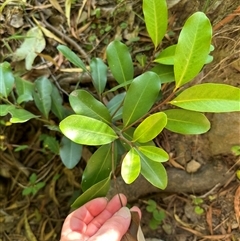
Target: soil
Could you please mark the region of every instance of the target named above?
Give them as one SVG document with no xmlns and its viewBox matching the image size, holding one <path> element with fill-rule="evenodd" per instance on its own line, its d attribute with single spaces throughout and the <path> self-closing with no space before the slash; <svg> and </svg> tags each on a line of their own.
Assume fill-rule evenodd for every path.
<svg viewBox="0 0 240 241">
<path fill-rule="evenodd" d="M 233 113 L 227 119 L 226 115 L 221 116 L 220 120 L 214 115 L 209 115 L 213 128 L 209 133 L 199 136 L 183 136 L 170 133 L 166 131 L 155 139 L 155 143 L 167 150 L 171 157 L 166 166 L 169 177 L 169 185 L 165 191 L 158 190 L 150 186 L 140 178 L 133 185 L 125 186 L 119 177 L 117 180 L 118 189 L 127 195 L 130 206 L 135 205 L 140 207 L 142 211 L 141 227 L 146 238 L 157 238 L 165 241 L 240 240 L 240 193 L 239 180 L 236 176 L 236 172 L 240 167 L 240 159 L 231 152 L 232 145 L 240 145 L 239 114 Z M 81 173 L 93 150 L 85 147 L 81 163 L 71 170 L 65 168 L 58 156 L 54 156 L 43 147 L 39 137 L 43 133 L 52 134 L 43 124 L 36 120 L 31 120 L 26 123 L 0 127 L 0 241 L 38 241 L 59 240 L 62 224 L 70 210 L 70 205 L 80 192 Z M 11 62 L 8 45 L 14 52 L 20 44 L 19 40 L 10 40 L 9 37 L 17 33 L 24 34 L 33 23 L 32 14 L 51 32 L 65 41 L 87 62 L 89 57 L 96 57 L 105 58 L 105 50 L 108 42 L 118 36 L 132 49 L 134 60 L 137 53 L 142 52 L 151 57 L 152 46 L 148 37 L 142 20 L 137 16 L 141 14 L 141 1 L 136 0 L 132 2 L 100 0 L 102 1 L 83 1 L 84 6 L 81 16 L 80 24 L 76 25 L 76 20 L 81 4 L 77 3 L 72 7 L 71 22 L 72 29 L 67 25 L 65 16 L 57 11 L 53 1 L 37 1 L 26 6 L 7 4 L 0 15 L 0 61 L 9 60 L 15 70 L 22 69 L 23 63 L 19 62 Z M 210 82 L 227 83 L 236 86 L 240 86 L 240 38 L 240 2 L 227 0 L 193 1 L 181 0 L 183 1 L 168 1 L 175 5 L 169 9 L 169 34 L 164 37 L 163 48 L 176 42 L 179 31 L 185 20 L 194 12 L 204 10 L 212 22 L 214 31 L 213 44 L 215 48 L 213 53 L 214 61 L 203 69 L 199 76 L 195 79 L 193 83 Z M 69 93 L 76 85 L 78 81 L 77 73 L 62 73 L 53 66 L 50 71 L 63 90 Z M 165 212 L 165 217 L 155 230 L 150 229 L 149 224 L 152 217 L 146 210 L 148 199 L 156 200 L 157 208 Z M 35 195 L 22 196 L 22 190 L 29 184 L 29 176 L 33 173 L 37 173 L 38 181 L 43 181 L 47 184 Z M 49 70 L 38 57 L 36 67 L 24 76 L 29 80 L 33 80 L 44 74 L 49 74 Z M 51 56 L 61 63 L 63 63 L 56 50 L 57 42 L 53 39 L 46 36 L 47 44 L 44 54 Z M 111 29 L 101 34 L 101 29 L 94 29 L 89 27 L 92 22 L 105 28 L 111 23 Z M 101 9 L 101 15 L 99 19 L 89 14 L 95 8 Z M 86 77 L 82 83 L 82 87 L 92 89 L 91 85 Z M 17 152 L 13 149 L 20 145 L 28 145 L 27 149 Z M 124 30 L 119 27 L 122 22 L 127 22 L 128 27 Z M 109 197 L 116 193 L 113 183 Z M 34 113 L 36 111 L 32 105 L 26 106 Z M 60 6 L 64 9 L 64 2 L 60 2 Z M 109 76 L 109 85 L 111 85 L 111 76 Z M 196 205 L 196 199 L 201 201 Z M 226 120 L 224 125 L 221 119 Z"/>
</svg>

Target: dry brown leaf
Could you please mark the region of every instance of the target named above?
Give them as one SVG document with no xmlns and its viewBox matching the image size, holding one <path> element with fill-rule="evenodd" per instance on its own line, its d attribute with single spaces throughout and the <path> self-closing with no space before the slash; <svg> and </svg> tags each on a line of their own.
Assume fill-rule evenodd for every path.
<svg viewBox="0 0 240 241">
<path fill-rule="evenodd" d="M 209 227 L 209 228 L 211 235 L 213 234 L 212 221 L 212 208 L 210 205 L 209 208 L 206 214 L 206 220 Z"/>
<path fill-rule="evenodd" d="M 26 233 L 26 236 L 29 241 L 37 241 L 36 237 L 35 236 L 32 231 L 28 222 L 26 209 L 25 208 L 24 217 L 24 225 Z"/>
<path fill-rule="evenodd" d="M 138 231 L 140 224 L 140 220 L 138 212 L 131 211 L 131 222 L 128 230 L 126 234 L 122 237 L 121 241 L 139 241 L 138 238 Z"/>
<path fill-rule="evenodd" d="M 240 229 L 240 185 L 237 189 L 236 194 L 235 192 L 234 203 L 234 207 L 236 218 Z"/>
<path fill-rule="evenodd" d="M 55 9 L 59 10 L 58 11 L 64 15 L 64 12 L 61 7 L 59 3 L 58 4 L 58 0 L 49 0 L 49 1 Z"/>
</svg>

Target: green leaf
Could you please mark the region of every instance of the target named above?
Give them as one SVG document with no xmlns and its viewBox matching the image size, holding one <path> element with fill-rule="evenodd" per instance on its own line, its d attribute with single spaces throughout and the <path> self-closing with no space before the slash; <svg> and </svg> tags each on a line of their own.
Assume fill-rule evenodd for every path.
<svg viewBox="0 0 240 241">
<path fill-rule="evenodd" d="M 152 160 L 152 161 L 159 162 L 164 162 L 168 160 L 169 158 L 168 153 L 166 152 L 162 149 L 158 147 L 154 146 L 139 146 L 138 148 L 140 152 L 148 158 Z"/>
<path fill-rule="evenodd" d="M 154 212 L 152 211 L 156 210 L 157 206 L 156 202 L 154 200 L 150 199 L 149 199 L 147 203 L 148 203 L 148 207 L 147 205 L 146 210 L 149 212 Z"/>
<path fill-rule="evenodd" d="M 13 61 L 19 61 L 25 59 L 25 66 L 27 70 L 31 70 L 32 69 L 32 65 L 34 61 L 34 60 L 37 56 L 37 53 L 41 53 L 44 49 L 46 45 L 46 42 L 42 32 L 39 27 L 32 27 L 27 33 L 26 37 L 24 41 L 18 49 L 13 54 Z"/>
<path fill-rule="evenodd" d="M 174 59 L 176 47 L 178 45 L 172 45 L 168 47 L 161 52 L 154 61 L 155 62 L 160 63 L 158 64 L 173 65 L 174 63 Z"/>
<path fill-rule="evenodd" d="M 126 87 L 131 84 L 133 80 L 132 78 L 131 80 L 129 80 L 121 84 L 115 86 L 109 90 L 104 93 L 106 93 L 113 92 L 121 88 Z M 128 88 L 124 88 L 126 89 Z"/>
<path fill-rule="evenodd" d="M 169 83 L 174 81 L 175 80 L 174 77 L 173 66 L 169 65 L 155 64 L 157 65 L 153 67 L 150 71 L 154 72 L 160 77 L 161 83 Z"/>
<path fill-rule="evenodd" d="M 48 115 L 51 109 L 51 101 L 52 85 L 50 81 L 44 76 L 40 77 L 35 81 L 35 86 L 36 92 L 33 92 L 34 101 L 37 107 L 41 112 L 45 118 L 48 118 Z"/>
<path fill-rule="evenodd" d="M 153 230 L 156 230 L 159 226 L 159 221 L 154 219 L 155 218 L 152 218 L 149 223 L 149 227 Z"/>
<path fill-rule="evenodd" d="M 71 206 L 71 207 L 75 209 L 80 207 L 89 201 L 95 198 L 100 197 L 105 197 L 110 188 L 110 179 L 111 175 L 108 175 L 110 176 L 97 183 L 92 186 L 84 192 L 81 196 L 77 198 Z"/>
<path fill-rule="evenodd" d="M 21 145 L 17 147 L 14 149 L 14 152 L 19 152 L 19 151 L 27 149 L 29 146 L 27 145 Z"/>
<path fill-rule="evenodd" d="M 84 90 L 75 90 L 70 94 L 69 99 L 72 109 L 73 107 L 74 112 L 78 114 L 87 116 L 96 119 L 103 121 L 106 123 L 110 123 L 111 119 L 110 113 L 109 112 L 107 108 L 101 102 L 96 99 L 88 92 Z"/>
<path fill-rule="evenodd" d="M 204 13 L 200 12 L 196 12 L 190 17 L 189 17 L 180 33 L 175 53 L 174 62 L 174 69 L 176 85 L 176 89 L 193 79 L 200 71 L 205 63 L 209 52 L 211 41 L 212 33 L 212 29 L 211 24 L 209 20 Z"/>
<path fill-rule="evenodd" d="M 78 164 L 81 159 L 82 153 L 82 145 L 77 144 L 72 141 L 64 136 L 63 136 L 61 140 L 60 152 L 59 152 L 62 162 L 68 169 L 72 169 L 73 168 Z"/>
<path fill-rule="evenodd" d="M 107 144 L 113 141 L 118 138 L 114 131 L 111 127 L 104 123 L 95 119 L 86 116 L 78 115 L 71 115 L 61 121 L 59 125 L 60 129 L 66 137 L 67 137 L 71 140 L 79 144 L 88 145 L 102 145 Z"/>
<path fill-rule="evenodd" d="M 22 109 L 12 108 L 7 111 L 11 114 L 12 118 L 10 118 L 10 122 L 13 123 L 22 123 L 28 121 L 28 120 L 33 118 L 37 118 L 38 116 L 35 115 L 26 110 Z"/>
<path fill-rule="evenodd" d="M 121 173 L 122 177 L 125 182 L 125 183 L 130 184 L 134 181 L 135 181 L 138 176 L 139 176 L 141 168 L 140 158 L 135 148 L 131 148 L 130 150 L 125 156 L 122 163 L 121 169 Z"/>
<path fill-rule="evenodd" d="M 161 163 L 154 161 L 151 160 L 140 153 L 141 161 L 141 174 L 154 186 L 161 189 L 165 189 L 167 185 L 167 175 L 166 171 L 164 167 Z"/>
<path fill-rule="evenodd" d="M 57 154 L 58 156 L 59 152 L 59 143 L 56 139 L 55 137 L 44 134 L 41 134 L 40 136 L 40 140 L 44 141 L 43 142 L 43 147 L 48 149 L 55 154 Z"/>
<path fill-rule="evenodd" d="M 146 27 L 150 37 L 156 49 L 162 40 L 165 34 L 167 29 L 168 19 L 168 15 L 167 4 L 165 0 L 143 0 L 143 11 Z"/>
<path fill-rule="evenodd" d="M 112 149 L 110 144 L 106 144 L 108 145 L 104 145 L 97 149 L 88 161 L 87 164 L 86 168 L 84 170 L 82 177 L 81 187 L 84 192 L 95 184 L 101 181 L 109 176 L 112 169 L 112 158 L 111 153 L 112 155 Z"/>
<path fill-rule="evenodd" d="M 0 64 L 0 81 L 1 79 L 0 88 L 0 97 L 1 95 L 4 96 L 6 98 L 7 98 L 9 94 L 12 90 L 14 85 L 14 76 L 13 76 L 11 68 L 9 63 L 8 62 L 4 62 Z"/>
<path fill-rule="evenodd" d="M 68 61 L 69 61 L 77 67 L 81 68 L 82 69 L 87 72 L 88 72 L 88 71 L 85 65 L 81 59 L 70 49 L 66 46 L 62 45 L 58 45 L 57 49 L 62 53 L 64 57 L 68 59 Z"/>
<path fill-rule="evenodd" d="M 150 109 L 155 102 L 158 96 L 161 86 L 161 84 L 159 76 L 153 72 L 146 72 L 136 78 L 135 78 L 130 86 L 125 98 L 123 106 L 123 122 L 125 127 L 131 124 L 146 114 Z"/>
<path fill-rule="evenodd" d="M 202 112 L 216 112 L 214 113 L 229 112 L 240 111 L 240 88 L 235 87 L 228 85 L 223 84 L 205 83 L 206 84 L 201 84 L 193 86 L 185 90 L 181 93 L 174 99 L 169 102 L 173 105 L 180 107 L 184 109 Z"/>
<path fill-rule="evenodd" d="M 167 122 L 167 118 L 166 114 L 162 112 L 158 112 L 149 116 L 140 123 L 134 132 L 133 137 L 133 142 L 136 142 L 145 143 L 155 138 L 163 129 L 166 126 Z"/>
<path fill-rule="evenodd" d="M 107 67 L 102 60 L 103 59 L 97 58 L 93 58 L 90 63 L 91 72 L 92 80 L 94 86 L 98 93 L 99 94 L 101 94 L 104 90 L 106 85 L 107 79 Z"/>
<path fill-rule="evenodd" d="M 17 102 L 18 104 L 22 104 L 20 103 L 25 102 L 33 100 L 33 96 L 34 86 L 30 81 L 27 81 L 19 77 L 15 77 L 16 90 L 18 95 Z"/>
<path fill-rule="evenodd" d="M 63 102 L 62 96 L 60 94 L 58 88 L 54 85 L 52 85 L 51 100 L 51 111 L 60 119 L 58 120 L 62 120 L 65 116 L 65 110 L 62 104 Z"/>
<path fill-rule="evenodd" d="M 113 97 L 107 104 L 108 111 L 109 111 L 112 118 L 112 121 L 116 121 L 122 119 L 122 111 L 123 109 L 121 105 L 123 104 L 123 101 L 125 97 L 126 93 L 127 92 L 123 92 L 123 93 L 118 94 Z"/>
<path fill-rule="evenodd" d="M 26 196 L 32 193 L 33 189 L 32 191 L 32 187 L 28 187 L 24 189 L 23 188 L 22 195 L 25 196 Z"/>
<path fill-rule="evenodd" d="M 154 210 L 153 214 L 153 218 L 158 221 L 161 222 L 165 217 L 165 212 L 163 210 L 159 211 L 157 210 L 158 209 Z"/>
<path fill-rule="evenodd" d="M 32 173 L 30 177 L 29 178 L 30 183 L 34 185 L 37 180 L 37 176 L 36 173 Z"/>
<path fill-rule="evenodd" d="M 3 104 L 1 105 L 0 106 L 0 116 L 4 116 L 8 114 L 10 109 L 15 109 L 15 107 L 11 105 Z"/>
<path fill-rule="evenodd" d="M 112 74 L 118 83 L 120 84 L 124 83 L 129 80 L 133 79 L 134 70 L 131 56 L 126 45 L 117 40 L 115 40 L 109 44 L 106 51 L 108 64 L 112 73 Z"/>
<path fill-rule="evenodd" d="M 182 134 L 186 135 L 191 134 L 199 134 L 206 133 L 210 128 L 210 123 L 204 114 L 186 110 L 178 109 L 174 109 L 170 110 L 167 110 L 163 112 L 167 115 L 167 124 L 165 128 L 171 131 Z"/>
</svg>

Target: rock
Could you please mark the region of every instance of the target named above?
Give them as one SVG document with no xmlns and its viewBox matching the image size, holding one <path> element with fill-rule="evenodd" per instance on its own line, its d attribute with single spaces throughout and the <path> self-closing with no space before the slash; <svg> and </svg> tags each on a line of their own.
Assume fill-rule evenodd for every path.
<svg viewBox="0 0 240 241">
<path fill-rule="evenodd" d="M 212 125 L 211 129 L 207 135 L 208 135 L 210 143 L 210 150 L 212 154 L 212 156 L 222 154 L 227 154 L 231 153 L 231 147 L 235 145 L 240 145 L 240 112 L 235 112 L 237 113 L 233 113 L 215 114 L 213 117 L 211 121 Z"/>
<path fill-rule="evenodd" d="M 194 160 L 192 160 L 188 163 L 187 163 L 186 167 L 186 171 L 189 173 L 194 173 L 198 171 L 198 170 L 201 166 L 202 165 L 198 162 Z"/>
</svg>

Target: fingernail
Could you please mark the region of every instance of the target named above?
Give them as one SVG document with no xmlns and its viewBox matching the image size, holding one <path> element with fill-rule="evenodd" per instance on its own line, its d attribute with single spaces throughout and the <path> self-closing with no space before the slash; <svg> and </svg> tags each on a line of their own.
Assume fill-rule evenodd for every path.
<svg viewBox="0 0 240 241">
<path fill-rule="evenodd" d="M 126 219 L 131 218 L 130 210 L 126 207 L 123 207 L 115 214 L 122 217 Z"/>
</svg>

